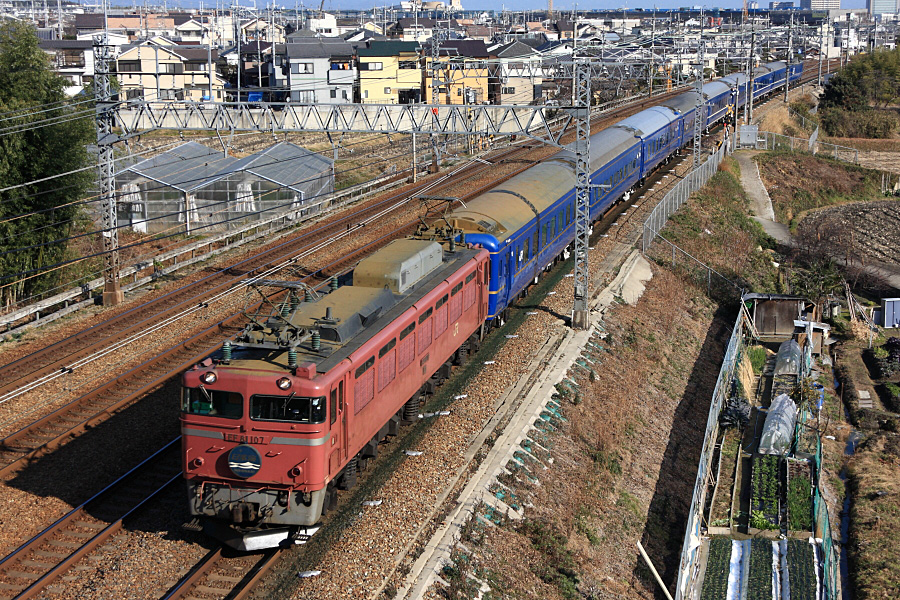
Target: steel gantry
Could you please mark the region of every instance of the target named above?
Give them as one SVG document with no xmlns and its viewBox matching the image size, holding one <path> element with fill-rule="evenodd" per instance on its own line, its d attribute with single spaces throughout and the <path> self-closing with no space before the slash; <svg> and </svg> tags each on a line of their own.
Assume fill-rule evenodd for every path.
<svg viewBox="0 0 900 600">
<path fill-rule="evenodd" d="M 125 298 L 119 284 L 119 270 L 117 212 L 114 173 L 114 155 L 113 145 L 119 138 L 113 133 L 114 117 L 109 75 L 109 62 L 111 55 L 107 34 L 105 32 L 93 39 L 93 48 L 95 69 L 94 84 L 96 103 L 96 118 L 99 174 L 99 191 L 101 202 L 101 224 L 105 265 L 103 299 L 104 305 L 117 304 Z"/>
<path fill-rule="evenodd" d="M 590 66 L 588 59 L 575 59 L 573 83 L 573 108 L 576 126 L 575 152 L 576 158 L 575 215 L 574 264 L 574 302 L 572 318 L 572 326 L 577 329 L 587 329 L 590 325 L 588 306 L 590 290 L 589 281 L 588 258 L 590 223 Z"/>
<path fill-rule="evenodd" d="M 108 283 L 117 289 L 118 265 L 112 143 L 157 130 L 228 132 L 270 132 L 274 134 L 293 132 L 416 134 L 439 135 L 447 134 L 470 135 L 521 136 L 531 138 L 553 147 L 562 147 L 562 137 L 575 129 L 576 179 L 575 302 L 573 327 L 589 326 L 587 306 L 589 291 L 587 260 L 588 236 L 590 229 L 589 195 L 590 117 L 590 58 L 579 59 L 574 70 L 573 107 L 502 105 L 399 104 L 381 105 L 370 104 L 302 105 L 277 102 L 255 107 L 250 103 L 182 103 L 137 101 L 109 102 L 107 55 L 95 45 L 97 54 L 98 107 L 97 117 L 100 152 L 100 173 L 104 220 L 104 239 L 107 262 L 105 274 Z M 121 293 L 107 297 L 104 293 L 104 304 L 121 302 Z M 105 91 L 100 91 L 99 82 L 107 81 Z"/>
</svg>

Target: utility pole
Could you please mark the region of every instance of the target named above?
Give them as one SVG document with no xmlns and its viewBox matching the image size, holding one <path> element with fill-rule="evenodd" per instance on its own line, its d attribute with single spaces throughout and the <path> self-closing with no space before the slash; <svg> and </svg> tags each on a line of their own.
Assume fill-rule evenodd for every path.
<svg viewBox="0 0 900 600">
<path fill-rule="evenodd" d="M 435 25 L 432 31 L 431 46 L 432 95 L 432 104 L 436 105 L 439 104 L 440 85 L 441 81 L 438 78 L 440 71 L 440 47 L 442 32 L 436 19 Z M 432 155 L 433 171 L 438 172 L 440 165 L 439 151 L 436 134 L 432 134 L 431 138 L 432 144 Z M 435 109 L 432 117 L 434 128 L 438 130 L 439 124 L 437 110 Z M 448 84 L 448 97 L 449 95 L 449 82 Z"/>
<path fill-rule="evenodd" d="M 822 82 L 822 62 L 823 40 L 823 23 L 820 22 L 818 61 L 818 73 L 817 86 L 821 88 Z"/>
<path fill-rule="evenodd" d="M 793 14 L 791 14 L 788 41 L 788 51 L 787 55 L 785 79 L 784 92 L 784 102 L 787 103 L 789 94 L 789 82 L 791 66 L 791 62 L 793 49 L 792 45 L 793 37 Z"/>
<path fill-rule="evenodd" d="M 104 305 L 115 305 L 124 301 L 124 293 L 119 286 L 119 267 L 117 221 L 117 210 L 115 190 L 113 151 L 113 144 L 119 137 L 112 133 L 113 123 L 113 115 L 110 109 L 113 105 L 110 96 L 109 62 L 111 57 L 107 31 L 94 38 L 93 46 L 95 70 L 94 85 L 95 94 L 99 177 L 99 188 L 101 204 L 101 225 L 105 265 L 104 270 L 104 288 L 102 298 Z"/>
<path fill-rule="evenodd" d="M 590 292 L 589 283 L 588 255 L 590 224 L 590 68 L 589 59 L 574 58 L 573 73 L 573 109 L 576 125 L 575 151 L 576 159 L 576 171 L 575 234 L 574 245 L 575 257 L 574 280 L 574 302 L 572 320 L 572 327 L 576 329 L 586 329 L 590 327 L 590 319 L 588 305 Z"/>
<path fill-rule="evenodd" d="M 703 10 L 701 6 L 700 17 L 700 36 L 698 40 L 698 61 L 699 65 L 697 81 L 697 89 L 698 95 L 694 122 L 693 161 L 694 168 L 698 167 L 701 161 L 702 139 L 702 132 L 704 116 L 703 113 L 704 104 L 703 97 L 704 63 L 703 30 Z"/>
</svg>

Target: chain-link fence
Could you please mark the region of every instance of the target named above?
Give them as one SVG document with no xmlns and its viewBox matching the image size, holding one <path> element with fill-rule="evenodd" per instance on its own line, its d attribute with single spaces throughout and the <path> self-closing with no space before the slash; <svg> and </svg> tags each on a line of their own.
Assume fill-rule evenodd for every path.
<svg viewBox="0 0 900 600">
<path fill-rule="evenodd" d="M 746 144 L 744 136 L 735 136 L 739 142 L 736 149 L 745 148 L 760 150 L 775 150 L 797 152 L 812 152 L 813 154 L 827 156 L 841 161 L 859 164 L 859 150 L 852 148 L 819 141 L 817 131 L 813 139 L 793 137 L 764 131 L 758 131 L 755 139 Z"/>
<path fill-rule="evenodd" d="M 717 172 L 718 167 L 729 150 L 726 142 L 700 166 L 689 173 L 664 196 L 646 219 L 643 228 L 642 252 L 660 264 L 666 264 L 674 271 L 692 280 L 699 286 L 706 286 L 708 296 L 727 301 L 736 299 L 742 292 L 741 288 L 709 266 L 660 235 L 670 216 L 678 210 L 696 190 L 700 189 Z"/>
<path fill-rule="evenodd" d="M 840 552 L 835 548 L 827 504 L 821 492 L 822 451 L 821 438 L 817 436 L 817 445 L 814 465 L 816 482 L 813 499 L 814 505 L 814 523 L 815 537 L 822 540 L 823 562 L 824 575 L 822 584 L 825 592 L 824 596 L 825 600 L 839 600 Z"/>
<path fill-rule="evenodd" d="M 714 465 L 713 461 L 719 437 L 719 414 L 732 386 L 738 364 L 745 347 L 745 332 L 752 328 L 745 310 L 740 310 L 736 320 L 714 390 L 706 427 L 703 447 L 698 467 L 681 555 L 675 600 L 689 599 L 691 583 L 699 576 L 702 565 L 700 541 L 704 524 L 704 509 L 706 505 L 710 480 L 714 475 Z"/>
</svg>

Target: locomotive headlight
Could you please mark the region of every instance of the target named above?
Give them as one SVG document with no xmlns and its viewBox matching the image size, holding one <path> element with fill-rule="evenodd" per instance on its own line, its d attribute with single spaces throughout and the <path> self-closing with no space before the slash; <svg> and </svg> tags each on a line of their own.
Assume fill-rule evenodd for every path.
<svg viewBox="0 0 900 600">
<path fill-rule="evenodd" d="M 285 377 L 277 379 L 276 384 L 279 389 L 284 390 L 291 388 L 292 384 L 292 379 Z"/>
<path fill-rule="evenodd" d="M 215 372 L 209 371 L 210 372 L 203 373 L 200 377 L 201 381 L 206 384 L 214 384 L 217 380 L 217 376 Z"/>
</svg>

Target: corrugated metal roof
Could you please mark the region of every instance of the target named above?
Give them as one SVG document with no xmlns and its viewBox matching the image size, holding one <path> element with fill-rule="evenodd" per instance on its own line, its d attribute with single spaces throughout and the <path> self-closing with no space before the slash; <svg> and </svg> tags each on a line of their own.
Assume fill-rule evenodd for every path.
<svg viewBox="0 0 900 600">
<path fill-rule="evenodd" d="M 283 142 L 239 160 L 228 166 L 221 175 L 226 175 L 237 172 L 244 171 L 283 187 L 297 187 L 319 176 L 324 172 L 330 172 L 332 165 L 331 160 L 323 156 L 291 143 Z"/>
<path fill-rule="evenodd" d="M 225 156 L 219 152 L 195 142 L 190 142 L 124 169 L 122 172 L 131 172 L 184 192 L 188 192 L 201 187 L 221 177 L 220 173 L 227 171 L 229 166 L 237 161 L 235 157 Z"/>
<path fill-rule="evenodd" d="M 191 192 L 227 176 L 245 172 L 283 187 L 299 189 L 306 183 L 319 177 L 324 173 L 330 173 L 332 160 L 291 143 L 282 142 L 241 159 L 223 155 L 221 151 L 215 150 L 195 142 L 189 142 L 178 147 L 124 169 L 118 173 L 131 172 L 184 192 Z"/>
</svg>

